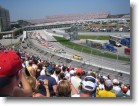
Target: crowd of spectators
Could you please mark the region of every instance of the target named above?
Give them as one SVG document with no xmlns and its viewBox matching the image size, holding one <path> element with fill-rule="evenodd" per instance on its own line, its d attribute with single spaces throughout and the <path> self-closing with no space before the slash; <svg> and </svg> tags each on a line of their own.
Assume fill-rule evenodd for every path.
<svg viewBox="0 0 139 106">
<path fill-rule="evenodd" d="M 103 12 L 99 12 L 97 13 L 92 13 L 78 14 L 74 14 L 60 15 L 47 16 L 47 18 L 46 19 L 42 19 L 30 20 L 26 20 L 29 22 L 33 24 L 49 23 L 58 22 L 73 21 L 84 20 L 99 19 L 103 19 L 107 18 L 108 14 L 109 13 Z"/>
<path fill-rule="evenodd" d="M 62 15 L 48 16 L 47 19 L 48 22 L 56 22 L 59 21 L 57 22 L 70 21 L 74 21 L 83 20 L 98 19 L 102 19 L 107 18 L 108 14 L 108 13 L 101 12 L 99 13 L 93 13 L 79 14 L 74 14 Z"/>
<path fill-rule="evenodd" d="M 96 73 L 93 69 L 87 70 L 82 70 L 82 68 L 78 67 L 71 67 L 73 66 L 68 67 L 63 64 L 63 65 L 56 64 L 55 62 L 50 62 L 46 60 L 32 54 L 30 54 L 24 51 L 19 50 L 13 51 L 15 50 L 8 50 L 0 52 L 0 96 L 3 97 L 7 96 L 14 97 L 89 97 L 93 98 L 114 97 L 130 97 L 130 84 L 124 84 L 116 79 L 111 79 L 110 76 L 101 76 Z"/>
</svg>

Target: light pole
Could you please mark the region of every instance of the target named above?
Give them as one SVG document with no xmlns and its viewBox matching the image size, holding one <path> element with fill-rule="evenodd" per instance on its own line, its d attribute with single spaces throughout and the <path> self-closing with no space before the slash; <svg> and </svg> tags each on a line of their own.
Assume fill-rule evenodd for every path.
<svg viewBox="0 0 139 106">
<path fill-rule="evenodd" d="M 81 55 L 82 57 L 82 52 L 84 47 L 82 47 L 81 51 Z"/>
<path fill-rule="evenodd" d="M 117 56 L 116 61 L 116 65 L 117 67 L 118 59 L 118 52 L 117 50 Z M 116 69 L 115 68 L 115 70 L 116 70 Z"/>
<path fill-rule="evenodd" d="M 91 58 L 92 54 L 92 50 L 91 48 L 91 53 L 89 59 L 89 63 L 91 66 Z"/>
</svg>

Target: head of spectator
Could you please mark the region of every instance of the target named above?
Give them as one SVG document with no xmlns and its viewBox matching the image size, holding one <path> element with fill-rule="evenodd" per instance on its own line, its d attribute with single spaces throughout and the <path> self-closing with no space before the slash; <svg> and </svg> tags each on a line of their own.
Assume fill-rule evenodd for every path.
<svg viewBox="0 0 139 106">
<path fill-rule="evenodd" d="M 97 73 L 95 72 L 93 72 L 92 75 L 95 79 L 97 77 Z"/>
<path fill-rule="evenodd" d="M 0 95 L 3 96 L 12 96 L 12 94 L 14 87 L 18 85 L 21 79 L 21 71 L 22 65 L 20 57 L 13 51 L 9 51 L 5 52 L 1 52 L 0 55 Z"/>
<path fill-rule="evenodd" d="M 80 85 L 81 89 L 80 87 L 81 91 L 81 92 L 80 96 L 82 97 L 89 96 L 87 97 L 92 97 L 93 95 L 96 91 L 96 85 L 97 87 L 96 79 L 94 77 L 90 76 L 87 76 L 81 81 L 81 87 Z"/>
<path fill-rule="evenodd" d="M 57 67 L 56 69 L 55 67 L 55 74 L 58 75 L 60 74 L 61 70 L 61 69 Z"/>
<path fill-rule="evenodd" d="M 81 68 L 77 68 L 76 71 L 76 76 L 82 77 L 80 76 L 82 76 L 82 72 L 83 72 Z"/>
<path fill-rule="evenodd" d="M 66 73 L 65 72 L 67 71 L 67 67 L 65 66 L 62 67 L 62 72 Z"/>
<path fill-rule="evenodd" d="M 58 85 L 57 87 L 56 94 L 57 97 L 71 97 L 71 91 L 70 82 L 69 84 L 68 80 L 61 80 Z"/>
<path fill-rule="evenodd" d="M 119 86 L 119 81 L 117 79 L 113 79 L 113 86 Z"/>
<path fill-rule="evenodd" d="M 47 67 L 46 68 L 49 72 L 51 75 L 55 72 L 54 71 L 53 67 L 51 67 L 50 65 Z"/>
<path fill-rule="evenodd" d="M 101 76 L 105 79 L 103 80 L 107 80 L 109 78 L 106 76 Z"/>
<path fill-rule="evenodd" d="M 92 76 L 93 72 L 94 71 L 88 71 L 87 74 L 87 76 Z"/>
<path fill-rule="evenodd" d="M 124 86 L 122 87 L 122 91 L 125 95 L 127 93 L 128 89 L 128 87 L 126 86 Z"/>
<path fill-rule="evenodd" d="M 70 76 L 74 76 L 75 75 L 75 71 L 73 70 L 72 70 L 68 73 L 70 73 Z"/>
<path fill-rule="evenodd" d="M 126 84 L 126 86 L 129 90 L 130 88 L 130 84 Z"/>
<path fill-rule="evenodd" d="M 30 60 L 29 61 L 28 65 L 31 66 L 32 66 L 33 62 L 34 61 Z"/>
<path fill-rule="evenodd" d="M 109 91 L 112 90 L 113 86 L 113 84 L 111 80 L 107 79 L 106 79 L 104 83 L 105 89 L 105 90 Z"/>
<path fill-rule="evenodd" d="M 60 73 L 59 76 L 59 80 L 63 80 L 65 78 L 65 74 L 64 73 Z"/>
<path fill-rule="evenodd" d="M 99 77 L 101 78 L 99 80 L 100 84 L 104 84 L 104 80 L 105 81 L 103 77 Z"/>
</svg>

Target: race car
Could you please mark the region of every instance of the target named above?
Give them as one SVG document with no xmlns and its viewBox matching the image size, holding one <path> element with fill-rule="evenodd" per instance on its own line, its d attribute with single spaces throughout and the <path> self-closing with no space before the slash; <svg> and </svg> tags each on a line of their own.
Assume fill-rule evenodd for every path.
<svg viewBox="0 0 139 106">
<path fill-rule="evenodd" d="M 83 60 L 83 58 L 81 56 L 77 55 L 73 55 L 73 57 L 74 59 Z"/>
</svg>

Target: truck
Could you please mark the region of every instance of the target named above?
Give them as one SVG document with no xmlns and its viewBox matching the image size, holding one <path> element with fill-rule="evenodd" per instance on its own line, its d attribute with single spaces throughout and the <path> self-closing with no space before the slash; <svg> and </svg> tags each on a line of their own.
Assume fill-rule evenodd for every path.
<svg viewBox="0 0 139 106">
<path fill-rule="evenodd" d="M 98 49 L 103 50 L 111 51 L 112 52 L 116 52 L 117 51 L 116 47 L 115 49 L 113 45 L 103 41 L 93 40 L 87 39 L 86 42 L 87 46 Z"/>
<path fill-rule="evenodd" d="M 113 46 L 120 47 L 122 46 L 120 43 L 113 40 L 109 40 L 109 43 L 113 45 Z"/>
<path fill-rule="evenodd" d="M 119 47 L 123 46 L 120 44 L 120 42 L 122 38 L 121 36 L 114 35 L 110 35 L 109 38 L 109 43 L 113 45 L 114 46 Z"/>
<path fill-rule="evenodd" d="M 121 35 L 123 36 L 119 35 L 110 35 L 109 39 L 109 43 L 115 46 L 120 47 L 122 45 L 129 47 L 130 47 L 130 35 Z M 121 45 L 120 46 L 120 44 L 121 44 Z"/>
<path fill-rule="evenodd" d="M 120 43 L 123 45 L 128 47 L 129 49 L 130 47 L 130 38 L 128 37 L 129 38 L 125 38 L 121 39 Z"/>
<path fill-rule="evenodd" d="M 124 51 L 125 54 L 130 55 L 130 48 L 125 48 Z"/>
<path fill-rule="evenodd" d="M 113 52 L 116 52 L 117 50 L 117 49 L 113 47 L 113 45 L 106 43 L 105 43 L 103 47 L 104 47 L 104 51 L 105 50 Z"/>
</svg>

